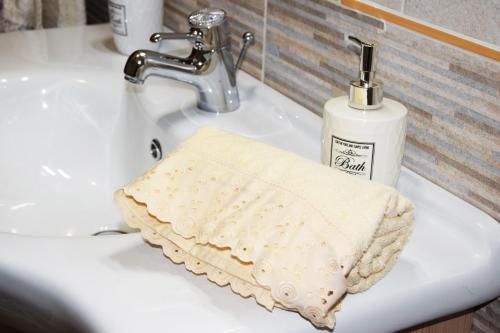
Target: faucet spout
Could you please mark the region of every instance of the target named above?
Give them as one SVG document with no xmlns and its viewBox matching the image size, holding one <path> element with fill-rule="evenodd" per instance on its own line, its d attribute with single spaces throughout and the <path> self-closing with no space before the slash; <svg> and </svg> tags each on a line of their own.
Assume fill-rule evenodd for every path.
<svg viewBox="0 0 500 333">
<path fill-rule="evenodd" d="M 197 106 L 202 110 L 219 113 L 234 111 L 239 107 L 239 96 L 236 81 L 236 74 L 248 47 L 254 40 L 253 34 L 248 32 L 243 35 L 244 46 L 236 65 L 234 64 L 231 49 L 231 39 L 229 33 L 229 25 L 225 11 L 218 9 L 203 9 L 192 13 L 189 17 L 188 22 L 192 29 L 187 33 L 154 33 L 149 40 L 153 42 L 161 42 L 162 40 L 183 39 L 189 40 L 193 45 L 190 55 L 183 58 L 148 50 L 136 50 L 129 57 L 124 68 L 125 79 L 134 84 L 142 84 L 150 76 L 158 76 L 187 83 L 195 87 L 199 96 Z"/>
<path fill-rule="evenodd" d="M 187 83 L 195 87 L 199 96 L 197 104 L 198 108 L 207 111 L 219 113 L 234 111 L 239 107 L 239 98 L 235 80 L 232 76 L 232 72 L 226 70 L 223 60 L 219 53 L 211 50 L 193 49 L 191 53 L 187 58 L 182 58 L 148 50 L 137 50 L 130 55 L 125 65 L 124 69 L 125 79 L 130 82 L 136 84 L 143 84 L 146 79 L 150 76 L 157 76 Z"/>
<path fill-rule="evenodd" d="M 178 72 L 194 75 L 197 70 L 196 66 L 190 62 L 189 58 L 181 58 L 167 55 L 157 52 L 149 50 L 137 50 L 130 55 L 125 65 L 124 69 L 125 79 L 133 83 L 139 84 L 143 84 L 147 77 L 154 75 L 166 77 L 169 77 L 168 72 L 173 70 L 175 75 Z"/>
</svg>

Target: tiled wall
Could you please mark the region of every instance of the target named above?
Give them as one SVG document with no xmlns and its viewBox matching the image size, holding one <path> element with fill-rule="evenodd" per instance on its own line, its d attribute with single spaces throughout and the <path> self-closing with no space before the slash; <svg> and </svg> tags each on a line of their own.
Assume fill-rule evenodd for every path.
<svg viewBox="0 0 500 333">
<path fill-rule="evenodd" d="M 390 9 L 421 21 L 437 25 L 470 37 L 495 45 L 500 45 L 500 22 L 499 18 L 500 8 L 500 1 L 496 0 L 389 0 L 365 0 L 363 1 L 371 2 Z"/>
<path fill-rule="evenodd" d="M 350 34 L 378 41 L 380 45 L 380 55 L 378 77 L 385 85 L 385 95 L 404 103 L 410 111 L 404 165 L 483 210 L 500 221 L 500 208 L 498 200 L 500 192 L 500 63 L 437 41 L 397 26 L 343 7 L 336 1 L 314 0 L 165 0 L 165 24 L 175 30 L 185 30 L 187 13 L 201 7 L 216 6 L 226 9 L 231 17 L 235 45 L 239 45 L 239 38 L 245 30 L 256 32 L 257 42 L 250 52 L 243 69 L 318 114 L 322 114 L 322 106 L 329 97 L 345 94 L 349 80 L 356 75 L 358 57 L 346 47 L 345 37 Z M 500 300 L 474 313 L 473 332 L 500 332 Z M 379 0 L 396 6 L 399 0 Z"/>
</svg>

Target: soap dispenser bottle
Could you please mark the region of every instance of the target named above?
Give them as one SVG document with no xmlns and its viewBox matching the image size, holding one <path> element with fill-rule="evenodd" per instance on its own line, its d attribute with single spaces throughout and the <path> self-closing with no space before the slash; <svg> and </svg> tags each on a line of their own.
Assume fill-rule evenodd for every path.
<svg viewBox="0 0 500 333">
<path fill-rule="evenodd" d="M 376 43 L 364 42 L 355 37 L 349 36 L 349 40 L 359 45 L 360 51 L 359 80 L 350 81 L 349 95 L 333 98 L 327 101 L 324 107 L 322 137 L 322 159 L 323 163 L 348 174 L 386 184 L 395 187 L 399 176 L 403 154 L 406 129 L 406 122 L 407 108 L 400 103 L 387 98 L 383 99 L 383 84 L 373 80 L 376 72 L 378 47 Z"/>
</svg>

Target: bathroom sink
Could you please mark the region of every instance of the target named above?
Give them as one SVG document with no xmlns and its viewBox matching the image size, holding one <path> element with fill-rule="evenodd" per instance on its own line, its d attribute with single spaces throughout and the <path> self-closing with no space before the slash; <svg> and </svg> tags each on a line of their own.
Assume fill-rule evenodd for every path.
<svg viewBox="0 0 500 333">
<path fill-rule="evenodd" d="M 295 313 L 276 309 L 271 313 L 255 304 L 254 299 L 244 299 L 169 261 L 158 250 L 144 243 L 140 235 L 125 226 L 112 200 L 113 190 L 150 168 L 160 156 L 159 147 L 165 155 L 200 126 L 213 126 L 242 134 L 297 153 L 319 162 L 321 119 L 317 116 L 243 72 L 238 75 L 242 107 L 236 112 L 218 115 L 196 110 L 196 93 L 190 86 L 151 77 L 144 86 L 135 86 L 123 80 L 122 70 L 126 57 L 115 53 L 108 25 L 93 26 L 2 34 L 0 45 L 7 46 L 0 55 L 0 226 L 0 325 L 12 326 L 30 332 L 133 332 L 169 330 L 175 332 L 315 332 L 316 328 Z M 338 315 L 335 332 L 384 332 L 395 331 L 477 305 L 500 295 L 500 224 L 484 213 L 404 167 L 397 188 L 415 203 L 417 210 L 414 230 L 396 265 L 386 277 L 366 292 L 347 296 Z"/>
</svg>

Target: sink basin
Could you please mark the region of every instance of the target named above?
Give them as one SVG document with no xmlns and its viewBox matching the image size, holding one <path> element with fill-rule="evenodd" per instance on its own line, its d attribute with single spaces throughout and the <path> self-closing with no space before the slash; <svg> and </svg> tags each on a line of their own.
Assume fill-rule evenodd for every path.
<svg viewBox="0 0 500 333">
<path fill-rule="evenodd" d="M 318 330 L 297 314 L 277 309 L 271 313 L 255 304 L 254 299 L 244 299 L 207 281 L 205 277 L 194 275 L 163 257 L 160 251 L 144 243 L 140 235 L 126 227 L 112 201 L 112 194 L 116 188 L 144 172 L 157 161 L 151 152 L 152 139 L 156 139 L 165 154 L 201 126 L 212 126 L 236 132 L 319 161 L 321 119 L 307 110 L 243 72 L 238 75 L 242 107 L 234 113 L 217 115 L 196 110 L 196 93 L 190 86 L 152 77 L 143 86 L 133 86 L 123 80 L 122 69 L 126 59 L 114 50 L 108 25 L 93 26 L 2 34 L 0 44 L 11 46 L 0 53 L 0 185 L 0 323 L 30 332 L 134 332 L 163 330 L 189 332 L 313 332 Z M 385 332 L 398 330 L 480 304 L 500 294 L 500 225 L 486 214 L 403 167 L 398 189 L 415 203 L 417 209 L 414 232 L 392 271 L 372 288 L 363 293 L 347 296 L 338 315 L 335 332 Z M 184 45 L 175 43 L 170 52 Z"/>
<path fill-rule="evenodd" d="M 123 86 L 113 73 L 68 68 L 59 70 L 39 69 L 19 72 L 2 70 L 2 88 L 0 92 L 0 149 L 6 162 L 2 166 L 0 197 L 0 232 L 40 236 L 81 236 L 108 229 L 118 229 L 123 227 L 118 212 L 113 208 L 111 184 L 118 184 L 116 174 L 124 173 L 150 161 L 144 149 L 135 150 L 137 137 L 125 136 L 126 116 Z M 132 165 L 117 163 L 126 153 L 133 153 Z M 128 122 L 143 130 L 147 128 L 147 123 Z M 117 89 L 106 91 L 108 86 L 117 86 Z"/>
</svg>

